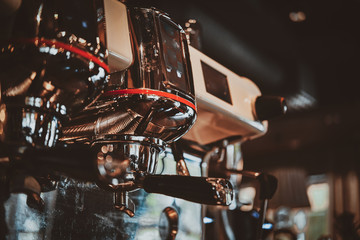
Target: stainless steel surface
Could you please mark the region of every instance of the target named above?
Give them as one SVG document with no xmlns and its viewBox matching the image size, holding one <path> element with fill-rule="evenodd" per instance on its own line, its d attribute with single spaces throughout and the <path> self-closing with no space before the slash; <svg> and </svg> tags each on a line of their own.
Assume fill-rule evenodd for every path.
<svg viewBox="0 0 360 240">
<path fill-rule="evenodd" d="M 136 88 L 144 88 L 155 89 L 177 95 L 194 103 L 194 89 L 187 42 L 185 33 L 181 26 L 175 23 L 164 13 L 156 9 L 136 8 L 129 8 L 129 23 L 132 30 L 131 35 L 133 39 L 134 62 L 127 72 L 125 78 L 110 78 L 109 86 L 109 90 Z"/>
<path fill-rule="evenodd" d="M 126 191 L 133 190 L 139 186 L 135 182 L 137 177 L 146 174 L 152 174 L 155 172 L 159 154 L 164 150 L 163 142 L 158 139 L 135 136 L 127 136 L 115 137 L 110 135 L 110 136 L 101 140 L 97 141 L 92 144 L 92 148 L 95 148 L 97 153 L 97 167 L 99 174 L 101 186 L 117 191 Z"/>
<path fill-rule="evenodd" d="M 214 178 L 208 178 L 207 181 L 212 184 L 214 189 L 215 189 L 214 193 L 214 197 L 219 205 L 224 205 L 229 206 L 233 200 L 233 189 L 230 183 L 225 181 L 224 179 Z"/>
<path fill-rule="evenodd" d="M 94 101 L 99 95 L 105 86 L 107 71 L 105 37 L 98 27 L 104 23 L 97 15 L 102 6 L 101 1 L 95 1 L 89 5 L 83 1 L 78 2 L 68 1 L 56 1 L 52 2 L 40 1 L 23 1 L 15 17 L 12 33 L 6 44 L 1 46 L 0 60 L 1 102 L 0 136 L 2 142 L 19 148 L 26 147 L 52 147 L 56 144 L 62 122 Z"/>
<path fill-rule="evenodd" d="M 159 223 L 159 232 L 161 240 L 175 240 L 176 236 L 178 232 L 179 219 L 179 215 L 177 211 L 172 207 L 168 207 L 163 210 L 163 211 L 160 216 Z"/>
<path fill-rule="evenodd" d="M 155 95 L 162 93 L 156 92 L 147 96 L 145 88 L 145 94 L 131 94 L 125 93 L 118 96 L 111 96 L 97 101 L 98 106 L 94 106 L 81 113 L 81 115 L 74 118 L 64 126 L 61 141 L 77 140 L 90 142 L 101 139 L 108 135 L 122 136 L 123 135 L 130 135 L 157 138 L 165 142 L 175 141 L 185 133 L 193 124 L 195 120 L 195 112 L 192 108 L 166 97 Z"/>
<path fill-rule="evenodd" d="M 134 8 L 130 7 L 128 11 L 131 34 L 133 40 L 134 62 L 126 71 L 111 73 L 109 85 L 103 96 L 79 114 L 71 119 L 63 128 L 61 140 L 67 144 L 78 143 L 87 143 L 98 149 L 97 164 L 99 175 L 99 186 L 114 191 L 121 195 L 126 195 L 125 191 L 131 191 L 141 186 L 143 177 L 154 172 L 158 155 L 164 149 L 165 144 L 175 141 L 187 132 L 194 123 L 196 116 L 196 110 L 192 74 L 188 54 L 185 32 L 167 16 L 158 10 L 152 9 Z M 118 198 L 123 200 L 120 209 L 133 216 L 133 211 L 127 205 L 128 200 L 124 198 Z"/>
<path fill-rule="evenodd" d="M 190 176 L 189 171 L 187 167 L 186 163 L 184 159 L 184 154 L 183 150 L 181 146 L 182 145 L 177 142 L 173 142 L 170 146 L 171 146 L 171 151 L 175 161 L 176 161 L 176 171 L 178 175 L 186 176 Z"/>
<path fill-rule="evenodd" d="M 99 100 L 76 117 L 64 127 L 63 140 L 86 138 L 90 141 L 102 138 L 104 134 L 125 135 L 132 135 L 157 138 L 167 142 L 175 141 L 188 131 L 194 123 L 196 116 L 196 112 L 192 74 L 188 55 L 188 51 L 185 33 L 180 26 L 176 24 L 162 12 L 153 9 L 129 8 L 129 18 L 131 33 L 133 39 L 134 61 L 130 68 L 123 72 L 112 73 L 105 93 Z"/>
<path fill-rule="evenodd" d="M 126 213 L 128 216 L 133 217 L 134 217 L 135 213 L 135 205 L 133 201 L 129 198 L 128 193 L 129 192 L 123 191 L 116 191 L 114 194 L 114 207 L 119 210 Z"/>
<path fill-rule="evenodd" d="M 66 109 L 65 105 L 55 104 L 55 106 L 49 107 L 52 105 L 49 101 L 45 102 L 40 98 L 30 97 L 25 97 L 25 102 L 17 104 L 11 100 L 3 101 L 0 106 L 1 115 L 0 124 L 0 140 L 4 143 L 11 145 L 22 146 L 54 147 L 58 141 L 59 133 L 59 129 L 61 126 L 61 119 L 65 118 L 66 113 Z"/>
<path fill-rule="evenodd" d="M 243 156 L 241 150 L 241 144 L 242 138 L 231 141 L 232 140 L 225 140 L 220 142 L 212 147 L 212 149 L 205 154 L 203 160 L 206 166 L 206 176 L 213 177 L 222 177 L 230 180 L 231 183 L 234 188 L 235 196 L 235 201 L 233 206 L 240 204 L 237 200 L 238 195 L 238 191 L 242 180 L 242 175 L 238 174 L 233 174 L 227 169 L 235 169 L 239 171 L 243 170 Z"/>
<path fill-rule="evenodd" d="M 179 159 L 181 160 L 177 161 L 176 170 L 177 170 L 177 174 L 180 175 L 184 176 L 188 176 L 190 175 L 186 165 L 186 163 L 184 159 Z"/>
</svg>

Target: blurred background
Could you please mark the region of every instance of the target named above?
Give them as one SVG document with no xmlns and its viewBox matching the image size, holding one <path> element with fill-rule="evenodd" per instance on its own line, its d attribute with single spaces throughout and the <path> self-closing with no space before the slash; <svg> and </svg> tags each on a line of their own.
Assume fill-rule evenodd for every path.
<svg viewBox="0 0 360 240">
<path fill-rule="evenodd" d="M 286 238 L 281 238 L 289 230 L 297 235 L 297 239 L 341 239 L 360 239 L 357 232 L 360 212 L 359 201 L 360 135 L 358 124 L 360 117 L 359 71 L 360 67 L 360 0 L 271 0 L 247 0 L 210 2 L 203 0 L 155 1 L 143 1 L 144 5 L 156 7 L 168 13 L 174 20 L 198 34 L 200 40 L 193 43 L 203 52 L 236 73 L 249 78 L 258 85 L 263 94 L 285 96 L 288 106 L 288 114 L 284 117 L 270 121 L 268 133 L 263 137 L 244 143 L 242 147 L 244 154 L 244 169 L 270 172 L 279 178 L 279 189 L 270 203 L 269 219 L 279 231 L 278 239 L 289 239 L 289 233 Z M 189 19 L 197 20 L 189 23 L 185 26 Z"/>
</svg>

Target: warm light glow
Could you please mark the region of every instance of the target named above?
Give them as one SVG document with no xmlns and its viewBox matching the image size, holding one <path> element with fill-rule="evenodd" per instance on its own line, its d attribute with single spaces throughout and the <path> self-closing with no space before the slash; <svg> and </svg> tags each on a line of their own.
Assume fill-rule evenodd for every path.
<svg viewBox="0 0 360 240">
<path fill-rule="evenodd" d="M 1 105 L 0 110 L 0 122 L 4 122 L 6 117 L 6 110 L 5 105 Z"/>
<path fill-rule="evenodd" d="M 208 217 L 204 217 L 203 219 L 203 223 L 206 224 L 208 224 L 214 222 L 214 219 Z"/>
<path fill-rule="evenodd" d="M 273 225 L 270 223 L 264 223 L 262 227 L 262 229 L 264 229 L 269 230 L 273 228 Z"/>
<path fill-rule="evenodd" d="M 317 102 L 315 98 L 306 92 L 304 91 L 300 91 L 300 92 L 292 96 L 287 98 L 287 105 L 288 109 L 298 110 L 309 109 L 315 106 L 316 106 Z"/>
<path fill-rule="evenodd" d="M 2 157 L 4 158 L 0 158 L 0 163 L 3 162 L 4 163 L 5 162 L 9 162 L 9 158 L 7 157 Z"/>
<path fill-rule="evenodd" d="M 307 218 L 306 214 L 303 210 L 299 210 L 295 215 L 293 220 L 297 229 L 299 232 L 303 232 L 307 224 Z"/>
<path fill-rule="evenodd" d="M 39 7 L 38 12 L 36 16 L 36 20 L 38 27 L 40 24 L 41 19 L 42 21 L 41 17 L 43 8 L 43 4 L 42 3 Z"/>
<path fill-rule="evenodd" d="M 46 90 L 51 91 L 53 91 L 55 88 L 56 87 L 52 85 L 51 82 L 46 82 L 46 80 L 43 84 L 43 86 Z"/>
<path fill-rule="evenodd" d="M 318 184 L 313 184 L 308 187 L 307 192 L 308 197 L 312 211 L 316 212 L 320 211 L 324 211 L 328 209 L 329 205 L 329 185 L 326 183 L 320 183 Z"/>
<path fill-rule="evenodd" d="M 78 42 L 81 44 L 85 44 L 84 45 L 86 44 L 86 40 L 82 38 L 78 38 Z"/>
<path fill-rule="evenodd" d="M 105 155 L 108 151 L 108 147 L 105 145 L 101 147 L 101 150 Z"/>
<path fill-rule="evenodd" d="M 294 22 L 302 22 L 306 20 L 306 15 L 305 13 L 301 11 L 296 11 L 298 12 L 290 12 L 289 15 L 290 20 Z"/>
<path fill-rule="evenodd" d="M 241 188 L 239 192 L 239 202 L 243 204 L 244 204 L 241 208 L 242 211 L 251 211 L 253 208 L 254 199 L 256 194 L 256 189 L 253 187 L 248 187 L 244 188 Z"/>
</svg>

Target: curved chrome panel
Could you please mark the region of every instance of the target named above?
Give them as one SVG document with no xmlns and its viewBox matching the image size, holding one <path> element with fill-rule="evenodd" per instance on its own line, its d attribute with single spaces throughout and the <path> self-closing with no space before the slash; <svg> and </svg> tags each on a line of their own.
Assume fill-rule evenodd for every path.
<svg viewBox="0 0 360 240">
<path fill-rule="evenodd" d="M 133 136 L 126 135 L 120 136 L 109 135 L 104 137 L 101 141 L 96 141 L 92 144 L 92 148 L 97 150 L 97 167 L 102 187 L 109 188 L 112 190 L 120 191 L 126 191 L 133 190 L 138 187 L 135 182 L 135 178 L 146 173 L 152 174 L 155 172 L 159 153 L 165 149 L 162 141 L 158 139 Z"/>
<path fill-rule="evenodd" d="M 7 44 L 1 46 L 0 61 L 1 106 L 6 110 L 0 124 L 4 130 L 0 133 L 1 141 L 12 145 L 44 147 L 51 147 L 55 145 L 59 132 L 60 122 L 82 109 L 94 101 L 102 91 L 106 82 L 108 67 L 106 62 L 107 56 L 105 45 L 105 36 L 100 27 L 105 23 L 101 13 L 102 1 L 93 1 L 93 4 L 88 4 L 88 1 L 23 1 L 16 15 L 11 38 Z"/>
</svg>

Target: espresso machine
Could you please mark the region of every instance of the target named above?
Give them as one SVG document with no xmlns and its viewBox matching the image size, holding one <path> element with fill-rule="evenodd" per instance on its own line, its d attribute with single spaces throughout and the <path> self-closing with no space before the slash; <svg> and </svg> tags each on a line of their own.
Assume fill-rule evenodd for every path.
<svg viewBox="0 0 360 240">
<path fill-rule="evenodd" d="M 236 193 L 243 174 L 257 178 L 263 174 L 243 171 L 241 167 L 242 158 L 239 154 L 239 143 L 264 134 L 267 129 L 267 119 L 285 112 L 286 108 L 282 98 L 262 96 L 256 85 L 246 78 L 238 76 L 189 45 L 186 32 L 165 13 L 158 9 L 127 5 L 115 0 L 69 1 L 54 1 L 30 0 L 11 5 L 15 13 L 11 20 L 8 37 L 2 41 L 0 56 L 0 190 L 1 194 L 0 237 L 7 239 L 72 239 L 85 238 L 108 239 L 204 239 L 206 230 L 204 220 L 208 208 L 218 213 L 237 200 Z M 275 181 L 266 181 L 268 193 L 264 199 L 269 199 L 277 187 Z"/>
</svg>

